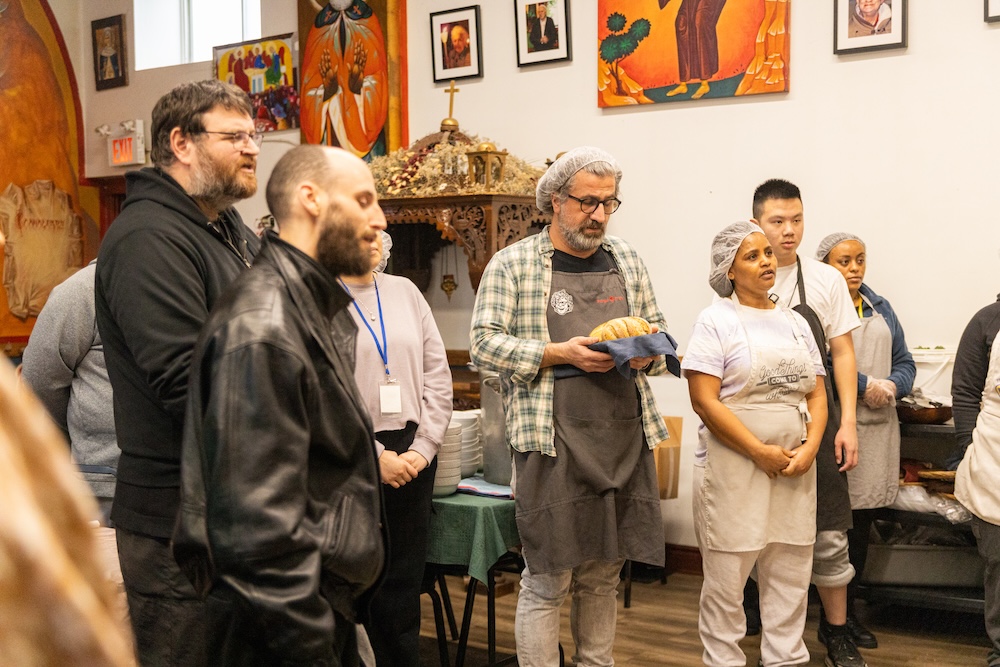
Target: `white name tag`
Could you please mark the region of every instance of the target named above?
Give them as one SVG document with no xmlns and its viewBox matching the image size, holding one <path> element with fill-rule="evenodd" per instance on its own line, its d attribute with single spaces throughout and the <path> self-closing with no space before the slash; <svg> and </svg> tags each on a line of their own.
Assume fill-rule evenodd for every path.
<svg viewBox="0 0 1000 667">
<path fill-rule="evenodd" d="M 402 412 L 401 397 L 401 388 L 397 380 L 389 380 L 388 382 L 380 385 L 379 389 L 381 414 L 385 415 L 394 414 L 398 414 Z"/>
</svg>

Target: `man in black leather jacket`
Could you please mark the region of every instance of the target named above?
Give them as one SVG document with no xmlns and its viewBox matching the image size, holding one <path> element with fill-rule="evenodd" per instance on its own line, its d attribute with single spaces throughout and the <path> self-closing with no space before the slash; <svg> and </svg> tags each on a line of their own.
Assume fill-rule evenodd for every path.
<svg viewBox="0 0 1000 667">
<path fill-rule="evenodd" d="M 174 556 L 200 593 L 207 594 L 208 622 L 215 634 L 205 638 L 209 665 L 358 665 L 355 623 L 364 612 L 366 594 L 378 581 L 387 554 L 373 430 L 353 378 L 356 327 L 346 311 L 350 298 L 336 279 L 339 273 L 364 273 L 385 218 L 379 206 L 371 173 L 363 161 L 340 149 L 301 144 L 280 158 L 267 185 L 267 201 L 280 229 L 280 237 L 269 235 L 251 270 L 242 275 L 220 299 L 200 337 L 193 360 L 182 454 L 181 510 L 174 536 Z"/>
</svg>

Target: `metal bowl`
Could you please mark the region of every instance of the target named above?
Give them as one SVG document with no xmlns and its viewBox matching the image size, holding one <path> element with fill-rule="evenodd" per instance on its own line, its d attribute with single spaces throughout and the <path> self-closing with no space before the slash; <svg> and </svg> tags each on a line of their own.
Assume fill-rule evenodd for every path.
<svg viewBox="0 0 1000 667">
<path fill-rule="evenodd" d="M 900 421 L 905 423 L 922 424 L 942 424 L 948 421 L 952 416 L 952 410 L 951 406 L 932 407 L 913 407 L 902 404 L 897 404 L 896 409 Z"/>
</svg>

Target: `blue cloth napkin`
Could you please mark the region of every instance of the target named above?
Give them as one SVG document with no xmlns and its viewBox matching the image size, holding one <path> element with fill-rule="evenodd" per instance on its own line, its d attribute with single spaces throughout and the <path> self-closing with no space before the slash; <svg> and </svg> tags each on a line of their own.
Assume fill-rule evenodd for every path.
<svg viewBox="0 0 1000 667">
<path fill-rule="evenodd" d="M 671 374 L 680 377 L 680 361 L 676 352 L 677 342 L 666 331 L 657 333 L 618 339 L 590 344 L 589 349 L 610 354 L 619 373 L 626 378 L 637 377 L 638 371 L 630 367 L 629 363 L 632 358 L 665 355 L 667 367 Z M 561 365 L 554 368 L 556 380 L 586 374 L 583 370 L 571 365 Z"/>
</svg>

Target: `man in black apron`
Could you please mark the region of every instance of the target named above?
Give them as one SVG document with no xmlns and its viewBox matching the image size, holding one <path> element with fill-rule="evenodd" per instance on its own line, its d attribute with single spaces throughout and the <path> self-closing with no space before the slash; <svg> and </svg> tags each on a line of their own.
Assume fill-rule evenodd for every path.
<svg viewBox="0 0 1000 667">
<path fill-rule="evenodd" d="M 856 466 L 858 454 L 856 423 L 857 376 L 852 333 L 859 324 L 846 283 L 836 269 L 808 257 L 801 258 L 796 254 L 803 232 L 803 208 L 799 189 L 792 183 L 778 179 L 771 179 L 760 185 L 753 195 L 753 221 L 760 225 L 772 246 L 778 267 L 773 293 L 778 296 L 780 304 L 790 306 L 802 315 L 810 325 L 821 351 L 827 348 L 832 363 L 826 375 L 829 421 L 816 461 L 817 473 L 817 538 L 814 550 L 813 580 L 824 606 L 818 636 L 828 649 L 827 665 L 834 667 L 862 667 L 866 664 L 857 649 L 855 633 L 867 632 L 856 620 L 847 614 L 847 586 L 855 574 L 848 557 L 847 531 L 853 524 L 846 472 Z M 744 604 L 757 597 L 748 591 Z"/>
<path fill-rule="evenodd" d="M 619 206 L 618 191 L 621 171 L 613 157 L 600 149 L 582 146 L 563 155 L 540 179 L 537 190 L 537 207 L 553 215 L 550 227 L 497 253 L 484 272 L 473 315 L 471 355 L 479 369 L 501 373 L 508 442 L 513 449 L 515 502 L 526 567 L 522 575 L 515 625 L 519 665 L 526 667 L 558 665 L 559 610 L 568 593 L 573 595 L 572 628 L 576 647 L 575 664 L 581 667 L 612 666 L 619 574 L 625 559 L 663 565 L 664 540 L 651 447 L 668 437 L 644 376 L 666 370 L 663 356 L 631 359 L 632 378 L 619 373 L 609 355 L 591 350 L 590 330 L 609 319 L 627 315 L 644 317 L 655 327 L 665 327 L 644 265 L 630 245 L 605 233 L 609 218 Z"/>
</svg>

